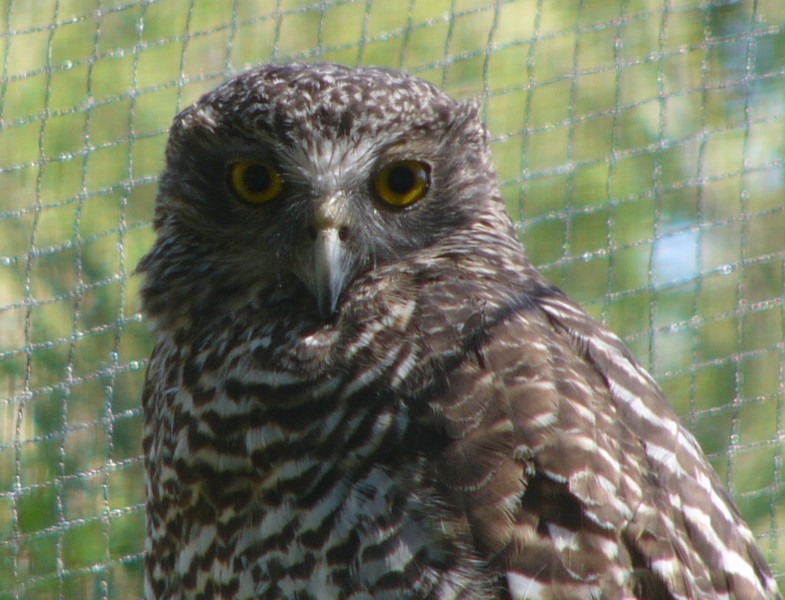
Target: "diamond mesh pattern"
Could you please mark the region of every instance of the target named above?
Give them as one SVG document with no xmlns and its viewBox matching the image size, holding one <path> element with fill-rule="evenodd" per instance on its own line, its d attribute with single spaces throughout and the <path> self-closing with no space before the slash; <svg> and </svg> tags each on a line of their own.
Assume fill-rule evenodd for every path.
<svg viewBox="0 0 785 600">
<path fill-rule="evenodd" d="M 657 377 L 727 483 L 782 582 L 785 577 L 785 484 L 782 471 L 785 410 L 785 5 L 779 0 L 488 0 L 324 1 L 4 0 L 0 2 L 2 61 L 0 76 L 0 560 L 0 598 L 120 598 L 139 595 L 144 528 L 139 391 L 151 342 L 140 314 L 134 266 L 152 240 L 150 217 L 168 124 L 178 109 L 231 74 L 259 61 L 322 60 L 402 67 L 445 88 L 453 95 L 480 101 L 492 133 L 501 186 L 531 258 L 558 284 L 621 335 Z"/>
</svg>

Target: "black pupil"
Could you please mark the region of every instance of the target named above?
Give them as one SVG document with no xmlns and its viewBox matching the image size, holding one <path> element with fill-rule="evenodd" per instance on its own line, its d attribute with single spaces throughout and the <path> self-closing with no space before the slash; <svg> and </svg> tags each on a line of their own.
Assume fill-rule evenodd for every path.
<svg viewBox="0 0 785 600">
<path fill-rule="evenodd" d="M 393 168 L 388 175 L 388 186 L 395 194 L 402 195 L 407 193 L 415 187 L 416 179 L 416 175 L 412 169 L 407 166 L 401 165 Z"/>
<path fill-rule="evenodd" d="M 252 165 L 247 168 L 243 174 L 243 182 L 247 189 L 255 193 L 260 193 L 266 191 L 272 184 L 272 180 L 269 169 L 263 165 Z"/>
</svg>

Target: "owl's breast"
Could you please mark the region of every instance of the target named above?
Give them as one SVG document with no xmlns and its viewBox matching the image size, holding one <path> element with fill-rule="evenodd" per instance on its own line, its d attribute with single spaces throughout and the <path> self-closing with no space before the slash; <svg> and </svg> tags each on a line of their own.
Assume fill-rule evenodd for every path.
<svg viewBox="0 0 785 600">
<path fill-rule="evenodd" d="M 437 311 L 422 301 L 423 294 L 450 293 L 417 273 L 375 274 L 352 290 L 352 297 L 328 323 L 298 318 L 294 315 L 260 319 L 253 306 L 209 335 L 188 337 L 159 351 L 151 366 L 150 381 L 163 382 L 158 397 L 147 401 L 162 406 L 157 415 L 150 404 L 147 408 L 150 511 L 158 515 L 149 521 L 176 524 L 178 531 L 154 531 L 151 543 L 179 537 L 176 554 L 170 558 L 180 581 L 201 590 L 210 581 L 233 586 L 232 597 L 344 597 L 348 591 L 399 590 L 397 597 L 426 597 L 434 589 L 461 590 L 479 567 L 476 558 L 467 553 L 471 535 L 464 516 L 448 499 L 430 460 L 444 440 L 439 433 L 422 429 L 422 411 L 429 410 L 426 396 L 443 388 L 449 373 L 479 343 L 478 332 L 483 326 L 482 305 L 474 291 L 451 311 Z"/>
<path fill-rule="evenodd" d="M 195 341 L 188 351 L 160 351 L 151 368 L 163 371 L 155 380 L 171 383 L 158 397 L 148 397 L 147 445 L 148 449 L 151 522 L 165 524 L 151 535 L 152 551 L 171 552 L 172 577 L 187 589 L 229 588 L 233 597 L 344 597 L 348 590 L 398 589 L 428 590 L 445 578 L 440 574 L 460 553 L 450 550 L 442 521 L 446 515 L 430 479 L 428 464 L 413 449 L 410 414 L 398 391 L 417 362 L 416 347 L 394 332 L 407 321 L 404 312 L 392 311 L 384 321 L 346 333 L 327 326 L 284 332 L 268 328 L 245 340 Z M 163 542 L 177 537 L 176 551 Z M 152 403 L 161 407 L 155 418 Z"/>
</svg>

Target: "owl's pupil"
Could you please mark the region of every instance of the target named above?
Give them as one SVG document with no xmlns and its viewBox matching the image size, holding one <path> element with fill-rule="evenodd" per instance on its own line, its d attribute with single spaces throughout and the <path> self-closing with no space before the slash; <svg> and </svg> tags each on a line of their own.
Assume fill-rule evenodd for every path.
<svg viewBox="0 0 785 600">
<path fill-rule="evenodd" d="M 247 189 L 253 192 L 262 192 L 268 189 L 272 184 L 272 178 L 269 169 L 263 165 L 252 165 L 246 169 L 243 175 L 243 182 Z"/>
<path fill-rule="evenodd" d="M 415 185 L 415 174 L 411 168 L 402 165 L 394 168 L 389 172 L 388 183 L 390 190 L 397 194 L 405 194 L 412 190 Z"/>
</svg>

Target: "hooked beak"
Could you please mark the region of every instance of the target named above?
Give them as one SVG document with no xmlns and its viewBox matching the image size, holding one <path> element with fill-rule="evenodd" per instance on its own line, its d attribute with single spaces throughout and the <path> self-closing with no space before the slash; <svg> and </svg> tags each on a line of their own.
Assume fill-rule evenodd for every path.
<svg viewBox="0 0 785 600">
<path fill-rule="evenodd" d="M 320 315 L 326 319 L 334 313 L 343 290 L 355 275 L 357 262 L 347 245 L 350 232 L 345 207 L 345 199 L 338 193 L 321 200 L 317 205 L 312 223 L 309 225 L 295 265 L 295 273 L 315 298 Z"/>
<path fill-rule="evenodd" d="M 305 282 L 316 299 L 320 315 L 326 318 L 334 313 L 339 298 L 353 270 L 353 265 L 343 241 L 340 239 L 339 230 L 334 228 L 317 230 L 313 246 L 313 261 L 312 278 L 310 282 Z"/>
</svg>

